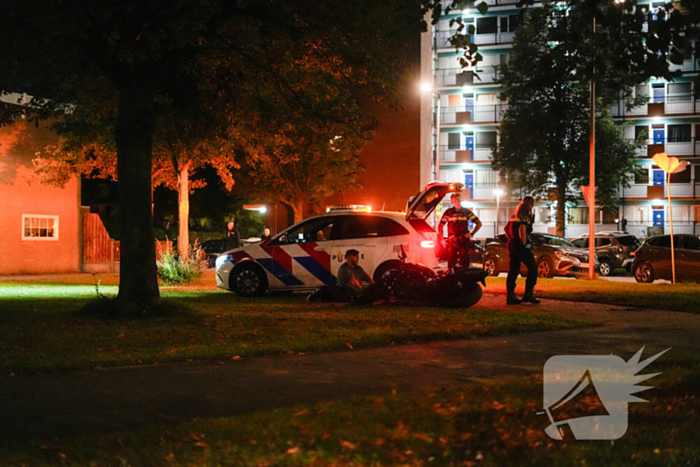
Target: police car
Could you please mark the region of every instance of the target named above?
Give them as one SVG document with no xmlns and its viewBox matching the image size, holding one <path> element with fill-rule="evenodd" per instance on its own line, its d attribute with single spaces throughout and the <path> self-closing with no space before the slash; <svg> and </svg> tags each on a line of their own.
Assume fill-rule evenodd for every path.
<svg viewBox="0 0 700 467">
<path fill-rule="evenodd" d="M 440 269 L 435 252 L 439 234 L 425 221 L 445 195 L 462 190 L 463 184 L 434 182 L 427 185 L 425 189 L 409 200 L 405 213 L 391 212 L 373 212 L 369 209 L 350 206 L 330 210 L 325 214 L 310 218 L 294 225 L 269 240 L 228 251 L 216 258 L 216 277 L 217 287 L 235 292 L 243 296 L 258 296 L 268 291 L 310 290 L 322 285 L 335 283 L 338 269 L 344 261 L 345 252 L 351 248 L 360 251 L 360 265 L 376 281 L 389 271 L 399 266 L 399 251 L 403 248 L 407 255 L 406 260 L 436 270 Z"/>
</svg>

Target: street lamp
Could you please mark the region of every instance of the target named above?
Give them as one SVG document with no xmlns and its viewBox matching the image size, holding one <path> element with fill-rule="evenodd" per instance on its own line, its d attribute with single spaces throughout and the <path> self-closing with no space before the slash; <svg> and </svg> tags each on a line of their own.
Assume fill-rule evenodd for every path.
<svg viewBox="0 0 700 467">
<path fill-rule="evenodd" d="M 495 229 L 494 236 L 495 238 L 498 234 L 498 229 L 500 205 L 500 197 L 503 193 L 503 190 L 499 188 L 493 190 L 494 195 L 496 196 L 497 204 L 496 216 Z"/>
<path fill-rule="evenodd" d="M 431 84 L 426 82 L 422 82 L 420 87 L 422 92 L 431 92 L 435 96 L 437 100 L 437 104 L 436 133 L 435 156 L 434 167 L 434 180 L 439 180 L 440 164 L 440 125 L 441 117 L 440 115 L 441 95 L 438 91 L 434 90 Z"/>
</svg>

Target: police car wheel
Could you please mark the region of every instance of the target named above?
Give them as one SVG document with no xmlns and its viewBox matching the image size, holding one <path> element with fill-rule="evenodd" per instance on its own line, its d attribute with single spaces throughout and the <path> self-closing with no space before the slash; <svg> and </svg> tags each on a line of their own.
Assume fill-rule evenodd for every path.
<svg viewBox="0 0 700 467">
<path fill-rule="evenodd" d="M 238 295 L 248 297 L 260 296 L 266 291 L 267 287 L 266 278 L 263 272 L 260 268 L 253 264 L 243 264 L 238 267 L 231 273 L 230 284 L 232 290 Z"/>
<path fill-rule="evenodd" d="M 484 261 L 483 267 L 486 272 L 491 276 L 498 276 L 500 273 L 500 269 L 494 257 L 487 257 Z"/>
</svg>

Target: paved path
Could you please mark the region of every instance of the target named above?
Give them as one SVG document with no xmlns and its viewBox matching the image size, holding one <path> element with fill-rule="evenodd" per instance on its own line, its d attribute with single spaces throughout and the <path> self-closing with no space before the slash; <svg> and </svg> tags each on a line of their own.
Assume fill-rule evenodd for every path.
<svg viewBox="0 0 700 467">
<path fill-rule="evenodd" d="M 13 441 L 42 440 L 70 434 L 104 432 L 138 427 L 154 423 L 187 421 L 194 418 L 227 416 L 275 407 L 349 397 L 360 394 L 380 394 L 392 391 L 445 386 L 506 375 L 526 375 L 541 372 L 546 359 L 556 354 L 615 354 L 627 359 L 642 346 L 646 344 L 645 357 L 668 347 L 674 348 L 655 364 L 655 371 L 663 371 L 663 361 L 685 354 L 697 354 L 700 350 L 700 316 L 684 313 L 645 311 L 600 305 L 545 300 L 538 308 L 542 312 L 596 320 L 605 326 L 591 329 L 527 334 L 479 339 L 316 354 L 264 357 L 234 361 L 219 365 L 190 363 L 129 367 L 45 375 L 0 378 L 0 438 Z M 483 304 L 502 306 L 503 297 L 485 296 Z"/>
</svg>

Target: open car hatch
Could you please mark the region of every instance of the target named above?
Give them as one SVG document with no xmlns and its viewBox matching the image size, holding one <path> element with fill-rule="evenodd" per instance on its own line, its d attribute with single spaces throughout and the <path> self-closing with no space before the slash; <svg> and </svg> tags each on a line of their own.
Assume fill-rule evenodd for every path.
<svg viewBox="0 0 700 467">
<path fill-rule="evenodd" d="M 465 187 L 462 183 L 430 182 L 423 190 L 413 197 L 409 199 L 406 211 L 406 219 L 416 218 L 425 220 L 429 216 L 444 197 L 446 195 L 452 193 L 459 192 Z"/>
</svg>

